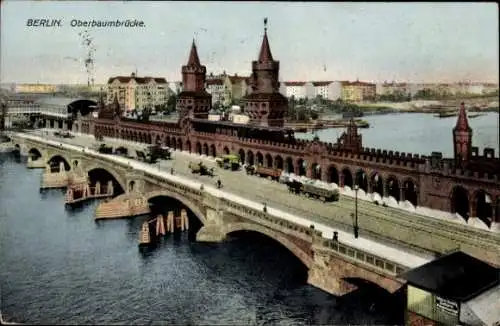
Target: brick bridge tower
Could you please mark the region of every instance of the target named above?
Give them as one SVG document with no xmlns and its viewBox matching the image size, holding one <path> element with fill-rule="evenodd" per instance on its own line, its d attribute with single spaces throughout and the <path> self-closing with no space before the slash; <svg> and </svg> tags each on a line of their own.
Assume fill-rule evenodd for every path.
<svg viewBox="0 0 500 326">
<path fill-rule="evenodd" d="M 207 119 L 211 106 L 211 95 L 205 91 L 206 67 L 201 65 L 194 39 L 193 41 L 187 65 L 182 67 L 182 85 L 183 89 L 177 100 L 177 109 L 179 113 L 179 119 L 183 120 L 187 118 L 196 118 Z"/>
<path fill-rule="evenodd" d="M 284 123 L 284 116 L 287 110 L 288 102 L 286 98 L 279 92 L 279 61 L 274 61 L 271 52 L 267 34 L 267 17 L 264 21 L 264 35 L 258 60 L 252 62 L 252 74 L 250 79 L 251 93 L 243 98 L 244 108 L 245 112 L 249 115 L 251 124 L 263 126 L 279 127 L 283 127 Z"/>
<path fill-rule="evenodd" d="M 458 165 L 460 165 L 466 161 L 471 157 L 472 147 L 472 129 L 469 125 L 466 111 L 464 103 L 462 101 L 460 108 L 458 117 L 456 125 L 453 129 L 454 153 L 454 157 Z"/>
</svg>

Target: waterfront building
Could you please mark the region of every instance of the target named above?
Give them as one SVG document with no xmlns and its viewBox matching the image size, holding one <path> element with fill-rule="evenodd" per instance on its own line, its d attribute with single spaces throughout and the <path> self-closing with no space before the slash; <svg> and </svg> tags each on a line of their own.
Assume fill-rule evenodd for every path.
<svg viewBox="0 0 500 326">
<path fill-rule="evenodd" d="M 229 97 L 227 88 L 224 82 L 225 80 L 221 78 L 210 78 L 212 79 L 207 79 L 206 84 L 206 91 L 210 94 L 212 95 L 212 105 L 215 105 L 217 103 L 221 105 L 225 105 L 226 98 L 228 98 Z"/>
<path fill-rule="evenodd" d="M 284 81 L 283 84 L 282 91 L 284 95 L 288 98 L 294 97 L 296 99 L 302 99 L 309 98 L 313 97 L 314 91 L 312 88 L 312 84 L 308 82 L 302 81 Z"/>
<path fill-rule="evenodd" d="M 140 112 L 147 107 L 154 108 L 159 105 L 163 105 L 167 103 L 168 98 L 170 94 L 168 84 L 165 78 L 155 77 L 138 77 L 134 72 L 129 76 L 119 76 L 109 78 L 107 85 L 107 96 L 106 100 L 108 104 L 113 100 L 116 95 L 120 104 L 124 111 L 131 111 L 136 110 Z"/>
<path fill-rule="evenodd" d="M 229 75 L 225 76 L 224 80 L 224 84 L 227 90 L 227 94 L 228 96 L 224 99 L 226 100 L 224 104 L 225 106 L 229 106 L 233 103 L 240 101 L 243 97 L 247 95 L 248 91 L 248 86 L 247 82 L 249 78 L 248 76 L 239 76 L 235 74 L 231 76 Z"/>
<path fill-rule="evenodd" d="M 342 93 L 341 98 L 345 101 L 354 102 L 369 101 L 374 99 L 376 94 L 376 85 L 372 83 L 364 82 L 358 80 L 353 82 L 347 81 L 341 81 L 342 87 Z"/>
<path fill-rule="evenodd" d="M 27 84 L 16 84 L 15 87 L 15 92 L 18 93 L 53 93 L 57 91 L 58 86 L 54 84 L 43 84 L 39 83 L 31 84 L 25 83 Z"/>
<path fill-rule="evenodd" d="M 460 325 L 474 326 L 479 325 L 496 326 L 500 325 L 500 270 L 463 252 L 457 251 L 444 256 L 414 269 L 404 274 L 403 278 L 407 280 L 406 295 L 407 293 L 406 325 L 412 326 L 423 325 L 447 325 L 451 326 Z"/>
<path fill-rule="evenodd" d="M 389 95 L 402 94 L 406 95 L 407 94 L 411 94 L 411 89 L 410 84 L 403 82 L 396 82 L 395 81 L 388 83 L 389 82 L 380 83 L 376 84 L 376 95 Z"/>
</svg>

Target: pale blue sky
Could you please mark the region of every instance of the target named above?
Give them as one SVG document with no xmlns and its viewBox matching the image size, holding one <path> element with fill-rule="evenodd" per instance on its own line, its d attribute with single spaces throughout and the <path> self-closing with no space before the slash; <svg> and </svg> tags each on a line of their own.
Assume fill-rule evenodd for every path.
<svg viewBox="0 0 500 326">
<path fill-rule="evenodd" d="M 360 80 L 374 81 L 395 80 L 441 82 L 467 79 L 498 82 L 499 66 L 498 6 L 494 3 L 338 3 L 235 2 L 117 2 L 2 1 L 1 20 L 1 82 L 86 83 L 85 65 L 64 57 L 83 58 L 85 52 L 77 33 L 84 29 L 69 27 L 71 19 L 137 19 L 145 22 L 146 28 L 89 28 L 96 45 L 96 83 L 104 83 L 111 75 L 127 75 L 137 68 L 139 75 L 165 76 L 169 81 L 180 80 L 181 65 L 186 63 L 192 38 L 196 35 L 200 59 L 209 71 L 250 74 L 251 62 L 257 58 L 263 32 L 263 17 L 269 17 L 269 37 L 273 56 L 280 61 L 280 76 L 282 80 Z M 62 19 L 64 26 L 59 28 L 26 27 L 26 21 L 30 18 Z"/>
</svg>

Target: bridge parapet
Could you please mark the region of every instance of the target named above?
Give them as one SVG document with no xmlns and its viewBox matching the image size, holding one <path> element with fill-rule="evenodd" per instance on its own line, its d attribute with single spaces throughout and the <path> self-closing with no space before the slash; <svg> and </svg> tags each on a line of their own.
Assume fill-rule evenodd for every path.
<svg viewBox="0 0 500 326">
<path fill-rule="evenodd" d="M 375 269 L 385 274 L 397 277 L 409 269 L 409 268 L 381 257 L 358 249 L 336 240 L 321 238 L 315 238 L 313 245 L 316 250 L 322 250 L 342 257 L 352 261 L 361 263 L 365 266 L 370 266 L 370 268 Z"/>
<path fill-rule="evenodd" d="M 300 239 L 308 241 L 312 243 L 312 238 L 317 237 L 322 238 L 322 232 L 313 229 L 272 215 L 267 212 L 261 211 L 254 208 L 224 199 L 219 199 L 223 204 L 224 210 L 228 212 L 245 218 L 256 223 L 258 223 L 287 234 L 291 235 Z"/>
</svg>

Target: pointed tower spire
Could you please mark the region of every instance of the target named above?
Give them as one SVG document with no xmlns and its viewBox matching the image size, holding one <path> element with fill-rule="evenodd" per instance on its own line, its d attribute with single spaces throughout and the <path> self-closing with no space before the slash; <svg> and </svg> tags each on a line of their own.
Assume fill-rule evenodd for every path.
<svg viewBox="0 0 500 326">
<path fill-rule="evenodd" d="M 195 42 L 194 37 L 193 40 L 192 45 L 188 61 L 187 66 L 201 66 L 200 60 L 199 59 Z"/>
<path fill-rule="evenodd" d="M 472 129 L 469 125 L 466 110 L 463 101 L 460 106 L 460 109 L 456 125 L 453 129 L 454 151 L 454 156 L 458 163 L 460 164 L 470 158 L 472 150 Z"/>
<path fill-rule="evenodd" d="M 459 113 L 457 121 L 455 128 L 456 131 L 467 131 L 471 130 L 470 126 L 469 125 L 466 111 L 465 107 L 464 102 L 461 102 Z"/>
<path fill-rule="evenodd" d="M 259 62 L 272 62 L 273 58 L 271 52 L 267 35 L 267 18 L 265 18 L 264 21 L 264 36 L 261 47 L 259 58 Z"/>
</svg>

